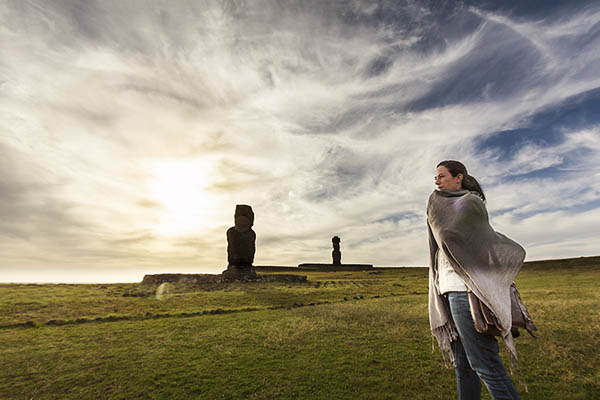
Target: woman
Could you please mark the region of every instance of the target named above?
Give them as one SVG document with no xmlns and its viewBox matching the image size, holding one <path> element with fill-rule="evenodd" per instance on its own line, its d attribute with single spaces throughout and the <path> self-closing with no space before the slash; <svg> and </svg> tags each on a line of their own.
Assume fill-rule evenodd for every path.
<svg viewBox="0 0 600 400">
<path fill-rule="evenodd" d="M 481 398 L 481 378 L 493 399 L 520 399 L 518 394 L 503 365 L 499 355 L 498 344 L 494 337 L 478 333 L 475 329 L 469 306 L 467 291 L 472 291 L 496 315 L 503 340 L 515 361 L 516 351 L 511 329 L 510 286 L 521 268 L 526 253 L 520 245 L 493 230 L 489 224 L 485 203 L 485 196 L 477 180 L 468 174 L 465 166 L 457 161 L 449 160 L 438 163 L 435 179 L 437 189 L 430 196 L 427 210 L 430 254 L 429 285 L 429 314 L 432 333 L 437 340 L 443 353 L 454 362 L 459 400 Z"/>
</svg>

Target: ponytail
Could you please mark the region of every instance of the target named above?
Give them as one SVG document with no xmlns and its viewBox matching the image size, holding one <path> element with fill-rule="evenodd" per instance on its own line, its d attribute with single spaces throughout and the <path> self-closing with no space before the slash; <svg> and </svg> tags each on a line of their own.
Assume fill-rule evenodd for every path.
<svg viewBox="0 0 600 400">
<path fill-rule="evenodd" d="M 473 176 L 466 174 L 467 175 L 463 175 L 462 186 L 464 189 L 477 192 L 479 194 L 483 201 L 485 201 L 485 196 L 481 187 L 479 183 Z"/>
</svg>

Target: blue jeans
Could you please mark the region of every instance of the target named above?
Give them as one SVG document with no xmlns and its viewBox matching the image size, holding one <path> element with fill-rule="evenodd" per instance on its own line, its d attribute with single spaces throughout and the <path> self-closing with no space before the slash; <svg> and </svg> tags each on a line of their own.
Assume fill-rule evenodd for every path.
<svg viewBox="0 0 600 400">
<path fill-rule="evenodd" d="M 454 355 L 458 394 L 459 400 L 481 399 L 481 379 L 485 384 L 493 400 L 508 399 L 520 399 L 518 394 L 503 365 L 499 354 L 498 343 L 494 337 L 481 334 L 475 330 L 470 311 L 467 292 L 448 292 L 447 296 L 451 314 L 458 332 L 459 339 L 452 342 L 452 348 Z"/>
</svg>

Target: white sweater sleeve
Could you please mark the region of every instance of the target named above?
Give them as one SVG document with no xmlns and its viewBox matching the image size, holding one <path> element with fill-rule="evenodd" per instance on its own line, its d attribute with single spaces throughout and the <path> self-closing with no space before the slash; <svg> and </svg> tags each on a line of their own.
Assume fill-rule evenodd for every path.
<svg viewBox="0 0 600 400">
<path fill-rule="evenodd" d="M 462 280 L 454 270 L 452 266 L 447 259 L 441 249 L 438 249 L 438 284 L 441 294 L 453 291 L 467 291 L 467 287 Z"/>
</svg>

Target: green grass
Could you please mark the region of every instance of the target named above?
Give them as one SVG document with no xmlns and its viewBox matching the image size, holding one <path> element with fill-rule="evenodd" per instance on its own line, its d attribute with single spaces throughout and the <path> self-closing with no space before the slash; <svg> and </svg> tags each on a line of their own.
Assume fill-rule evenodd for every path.
<svg viewBox="0 0 600 400">
<path fill-rule="evenodd" d="M 153 289 L 131 284 L 109 285 L 0 285 L 0 399 L 144 399 L 148 398 L 261 399 L 450 399 L 456 397 L 454 371 L 444 367 L 438 349 L 432 352 L 427 313 L 427 270 L 414 268 L 368 272 L 308 273 L 309 282 L 293 284 L 265 283 L 209 285 L 197 288 L 174 287 L 162 300 L 155 299 Z M 529 394 L 517 385 L 523 399 L 600 399 L 600 292 L 600 258 L 585 258 L 575 262 L 560 260 L 526 264 L 516 282 L 539 330 L 537 340 L 524 335 L 517 339 L 522 375 L 529 385 Z"/>
</svg>

